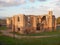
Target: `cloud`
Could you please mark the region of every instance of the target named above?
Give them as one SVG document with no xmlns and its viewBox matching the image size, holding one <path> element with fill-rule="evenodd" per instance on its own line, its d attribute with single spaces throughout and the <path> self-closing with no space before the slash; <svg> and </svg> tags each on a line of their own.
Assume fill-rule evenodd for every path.
<svg viewBox="0 0 60 45">
<path fill-rule="evenodd" d="M 31 2 L 35 2 L 35 0 L 28 0 Z"/>
<path fill-rule="evenodd" d="M 56 4 L 56 7 L 57 5 L 60 9 L 60 0 L 58 0 Z"/>
<path fill-rule="evenodd" d="M 60 5 L 60 1 L 57 0 L 0 0 L 0 6 L 17 6 L 22 4 L 29 4 L 28 2 L 36 2 L 39 1 L 41 5 L 41 4 L 45 6 L 50 6 L 51 7 L 51 5 L 55 5 L 56 4 L 56 5 Z M 42 1 L 43 3 L 41 3 Z M 46 3 L 48 3 L 46 4 Z M 57 4 L 56 3 L 57 3 Z"/>
<path fill-rule="evenodd" d="M 5 9 L 0 9 L 0 11 L 3 11 Z"/>
<path fill-rule="evenodd" d="M 47 1 L 45 0 L 37 0 L 43 2 L 43 1 Z"/>
<path fill-rule="evenodd" d="M 42 2 L 42 5 L 51 9 L 53 9 L 57 7 L 57 5 L 55 4 L 57 4 L 59 0 L 52 0 L 54 1 L 50 0 L 48 2 L 48 0 L 43 4 Z"/>
<path fill-rule="evenodd" d="M 7 11 L 7 12 L 12 15 L 12 13 L 15 13 L 15 12 L 17 13 L 20 12 L 18 13 L 22 12 L 20 13 L 31 14 L 42 14 L 40 13 L 44 14 L 49 10 L 53 10 L 53 13 L 54 11 L 56 15 L 58 15 L 60 11 L 60 1 L 58 0 L 0 0 L 0 6 L 16 6 L 15 10 L 14 8 L 9 10 L 9 9 L 8 8 L 9 11 Z M 16 5 L 20 5 L 21 6 L 18 6 Z M 11 11 L 11 13 L 9 12 L 10 11 Z M 31 2 L 32 2 L 32 3 L 31 4 Z M 21 4 L 22 4 L 23 5 L 21 5 Z M 2 9 L 1 8 L 1 10 L 2 10 Z M 3 14 L 3 13 L 2 12 L 2 14 Z M 8 14 L 7 13 L 7 15 L 8 15 Z"/>
<path fill-rule="evenodd" d="M 16 6 L 24 3 L 26 1 L 24 0 L 0 0 L 0 6 Z"/>
<path fill-rule="evenodd" d="M 48 0 L 46 0 L 30 0 L 28 1 L 33 2 L 37 1 L 44 2 Z"/>
<path fill-rule="evenodd" d="M 56 13 L 59 12 L 60 10 L 59 6 L 58 8 L 59 4 L 58 6 L 56 4 L 60 1 L 58 0 L 42 0 L 45 2 L 41 2 L 42 1 L 40 0 L 40 3 L 39 1 L 36 1 L 34 0 L 35 2 L 31 4 L 27 3 L 28 4 L 30 5 L 25 5 L 24 9 L 22 6 L 23 10 L 22 12 L 24 12 L 30 14 L 39 14 L 43 13 L 41 14 L 48 12 L 46 11 L 50 10 L 54 11 L 57 16 L 58 14 Z M 56 12 L 56 11 L 57 11 L 57 12 Z"/>
<path fill-rule="evenodd" d="M 47 9 L 47 10 L 54 10 L 58 8 L 60 9 L 56 4 L 58 3 L 59 0 L 39 0 L 39 1 L 36 0 L 30 0 L 30 1 L 34 1 L 34 3 L 30 3 L 28 2 L 28 3 L 26 3 L 26 5 L 23 6 L 23 7 L 28 9 L 28 8 L 34 7 L 31 9 L 38 8 L 38 9 Z M 44 1 L 44 2 L 41 2 L 41 1 Z M 39 2 L 40 1 L 40 2 Z"/>
</svg>

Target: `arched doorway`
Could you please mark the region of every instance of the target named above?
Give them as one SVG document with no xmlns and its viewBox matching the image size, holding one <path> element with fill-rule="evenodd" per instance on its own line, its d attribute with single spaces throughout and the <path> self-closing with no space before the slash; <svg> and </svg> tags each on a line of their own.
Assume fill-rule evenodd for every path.
<svg viewBox="0 0 60 45">
<path fill-rule="evenodd" d="M 40 23 L 37 23 L 37 30 L 40 30 Z"/>
<path fill-rule="evenodd" d="M 47 31 L 45 30 L 46 22 L 46 16 L 43 16 L 41 20 L 41 30 L 43 31 Z"/>
</svg>

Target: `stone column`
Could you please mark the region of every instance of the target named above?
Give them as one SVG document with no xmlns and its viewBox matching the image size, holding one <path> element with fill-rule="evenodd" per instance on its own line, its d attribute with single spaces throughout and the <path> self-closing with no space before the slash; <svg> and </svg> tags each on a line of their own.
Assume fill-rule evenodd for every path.
<svg viewBox="0 0 60 45">
<path fill-rule="evenodd" d="M 12 20 L 12 32 L 15 32 L 15 17 L 13 15 Z"/>
<path fill-rule="evenodd" d="M 36 32 L 37 21 L 37 17 L 35 16 L 34 15 L 32 20 L 34 21 L 32 21 L 33 25 L 32 23 L 33 29 L 34 31 L 32 32 Z"/>
<path fill-rule="evenodd" d="M 19 33 L 23 34 L 24 32 L 25 20 L 24 22 L 25 18 L 24 20 L 24 15 L 23 14 L 19 15 L 19 21 L 20 19 L 18 27 L 19 25 L 20 29 Z"/>
<path fill-rule="evenodd" d="M 15 19 L 15 32 L 18 32 L 18 24 L 19 20 L 18 22 L 18 16 L 16 14 Z"/>
<path fill-rule="evenodd" d="M 6 24 L 7 28 L 10 28 L 11 26 L 11 18 L 7 18 L 6 20 Z"/>
<path fill-rule="evenodd" d="M 49 31 L 52 31 L 52 17 L 53 13 L 54 12 L 50 11 L 48 13 L 48 27 Z"/>
</svg>

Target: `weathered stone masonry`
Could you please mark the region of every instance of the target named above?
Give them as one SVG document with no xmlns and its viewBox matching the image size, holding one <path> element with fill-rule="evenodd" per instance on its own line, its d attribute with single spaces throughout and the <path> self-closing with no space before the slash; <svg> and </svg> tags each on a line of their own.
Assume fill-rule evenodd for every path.
<svg viewBox="0 0 60 45">
<path fill-rule="evenodd" d="M 33 33 L 38 32 L 51 31 L 55 31 L 56 29 L 56 20 L 55 16 L 54 16 L 52 11 L 49 11 L 48 14 L 42 15 L 43 16 L 39 15 L 35 16 L 36 15 L 26 15 L 22 14 L 16 15 L 11 18 L 7 18 L 6 22 L 7 20 L 7 27 L 13 27 L 10 29 L 13 29 L 11 30 L 22 34 L 27 33 Z"/>
</svg>

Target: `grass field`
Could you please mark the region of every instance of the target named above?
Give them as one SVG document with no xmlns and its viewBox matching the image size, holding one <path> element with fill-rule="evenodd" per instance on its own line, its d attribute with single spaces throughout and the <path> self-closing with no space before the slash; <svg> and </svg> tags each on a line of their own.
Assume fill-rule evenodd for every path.
<svg viewBox="0 0 60 45">
<path fill-rule="evenodd" d="M 52 32 L 45 32 L 34 34 L 29 34 L 25 35 L 27 34 L 21 36 L 38 36 L 51 35 L 59 35 L 55 37 L 56 36 L 52 37 L 40 38 L 28 38 L 16 39 L 9 37 L 1 35 L 0 36 L 0 45 L 60 45 L 60 27 L 56 30 L 58 31 Z M 8 28 L 4 27 L 0 27 L 0 30 L 6 30 Z M 21 34 L 20 33 L 20 35 L 21 35 Z"/>
<path fill-rule="evenodd" d="M 38 38 L 34 39 L 36 38 L 32 39 L 34 38 L 27 38 L 29 39 L 25 38 L 19 39 L 14 39 L 10 37 L 4 36 L 0 36 L 0 45 L 60 45 L 60 36 L 56 37 L 44 38 Z"/>
<path fill-rule="evenodd" d="M 17 32 L 13 33 L 12 31 L 12 34 L 15 34 L 23 36 L 43 36 L 54 35 L 60 35 L 60 31 L 59 30 L 57 31 L 53 32 L 55 31 L 51 32 L 43 32 L 37 33 L 25 34 L 15 33 Z"/>
<path fill-rule="evenodd" d="M 54 31 L 50 32 L 45 32 L 35 33 L 27 34 L 23 34 L 15 33 L 15 34 L 23 36 L 40 36 L 51 35 L 60 35 L 60 27 L 57 27 L 57 29 L 54 33 Z M 6 26 L 2 26 L 1 28 L 0 26 L 0 30 L 7 30 L 7 27 Z M 12 33 L 13 33 L 13 32 L 12 31 Z"/>
</svg>

